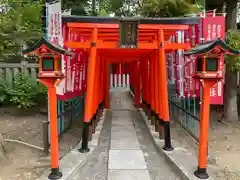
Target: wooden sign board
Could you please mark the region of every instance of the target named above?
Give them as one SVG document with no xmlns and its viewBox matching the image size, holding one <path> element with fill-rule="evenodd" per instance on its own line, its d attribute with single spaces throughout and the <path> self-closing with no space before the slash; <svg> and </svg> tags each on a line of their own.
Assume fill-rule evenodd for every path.
<svg viewBox="0 0 240 180">
<path fill-rule="evenodd" d="M 119 47 L 122 48 L 137 48 L 138 34 L 138 20 L 120 20 L 119 25 L 119 40 L 120 38 Z"/>
</svg>

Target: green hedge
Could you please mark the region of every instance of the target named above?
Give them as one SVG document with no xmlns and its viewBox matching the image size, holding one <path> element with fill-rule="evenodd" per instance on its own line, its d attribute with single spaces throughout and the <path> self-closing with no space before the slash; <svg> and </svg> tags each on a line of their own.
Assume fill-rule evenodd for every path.
<svg viewBox="0 0 240 180">
<path fill-rule="evenodd" d="M 35 80 L 34 80 L 29 76 L 21 74 L 17 74 L 14 78 L 13 86 L 9 87 L 6 82 L 3 78 L 1 78 L 0 87 L 0 104 L 3 105 L 7 105 L 16 106 L 17 108 L 21 108 L 28 109 L 40 104 L 42 104 L 46 102 L 47 96 L 47 88 L 43 85 Z"/>
</svg>

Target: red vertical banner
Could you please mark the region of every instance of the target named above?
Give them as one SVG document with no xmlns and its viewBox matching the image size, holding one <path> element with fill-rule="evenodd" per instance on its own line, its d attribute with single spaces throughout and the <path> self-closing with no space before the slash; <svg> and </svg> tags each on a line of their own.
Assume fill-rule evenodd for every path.
<svg viewBox="0 0 240 180">
<path fill-rule="evenodd" d="M 206 42 L 207 41 L 214 40 L 218 38 L 219 36 L 221 39 L 225 39 L 225 17 L 223 16 L 208 16 L 202 19 L 203 23 L 203 36 Z M 224 82 L 222 81 L 220 82 L 219 82 L 212 87 L 210 93 L 210 103 L 213 104 L 223 104 L 223 98 Z M 223 75 L 224 78 L 224 57 L 222 57 L 220 61 L 221 63 L 221 72 Z"/>
</svg>

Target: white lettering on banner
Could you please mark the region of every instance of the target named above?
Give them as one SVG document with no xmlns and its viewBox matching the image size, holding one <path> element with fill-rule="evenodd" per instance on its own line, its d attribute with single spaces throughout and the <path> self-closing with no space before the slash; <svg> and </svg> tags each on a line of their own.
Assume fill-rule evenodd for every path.
<svg viewBox="0 0 240 180">
<path fill-rule="evenodd" d="M 208 34 L 207 39 L 208 41 L 212 40 L 211 33 L 211 28 L 212 30 L 211 24 L 208 24 Z"/>
<path fill-rule="evenodd" d="M 80 74 L 80 79 L 79 83 L 80 81 L 79 85 L 79 89 L 82 90 L 82 85 L 83 75 L 83 71 L 81 69 Z"/>
<path fill-rule="evenodd" d="M 220 76 L 224 75 L 223 74 L 223 63 L 224 62 L 220 61 Z M 222 58 L 222 57 L 221 56 L 221 58 Z"/>
<path fill-rule="evenodd" d="M 212 27 L 212 39 L 216 39 L 216 24 L 213 24 Z"/>
<path fill-rule="evenodd" d="M 215 88 L 213 88 L 215 87 L 211 88 L 210 92 L 210 96 L 215 97 L 217 95 L 216 92 Z"/>
<path fill-rule="evenodd" d="M 220 37 L 221 37 L 221 25 L 217 25 L 217 36 Z"/>
<path fill-rule="evenodd" d="M 70 60 L 71 59 L 67 58 L 68 63 L 67 70 L 68 68 L 67 73 L 67 91 L 71 91 L 72 87 L 70 86 L 72 85 L 71 80 L 71 71 Z"/>
<path fill-rule="evenodd" d="M 222 94 L 222 84 L 224 84 L 220 81 L 219 83 L 218 81 L 218 96 L 221 96 Z"/>
<path fill-rule="evenodd" d="M 76 71 L 76 64 L 74 64 L 71 70 L 72 71 L 72 75 L 71 73 L 72 77 L 71 82 L 72 80 L 71 88 L 72 93 L 74 91 L 75 77 L 76 73 L 75 75 Z"/>
</svg>

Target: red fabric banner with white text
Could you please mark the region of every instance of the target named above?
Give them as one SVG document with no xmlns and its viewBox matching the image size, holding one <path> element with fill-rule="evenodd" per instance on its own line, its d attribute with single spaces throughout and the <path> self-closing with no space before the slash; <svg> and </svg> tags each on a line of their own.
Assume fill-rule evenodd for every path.
<svg viewBox="0 0 240 180">
<path fill-rule="evenodd" d="M 224 40 L 225 38 L 225 17 L 223 16 L 211 16 L 213 15 L 203 18 L 202 22 L 203 28 L 203 37 L 205 40 L 206 41 L 214 40 L 218 38 L 219 37 Z M 213 104 L 223 104 L 223 98 L 224 82 L 222 81 L 220 82 L 219 82 L 212 87 L 210 93 L 210 103 Z M 221 72 L 223 75 L 224 78 L 224 58 L 221 58 Z"/>
</svg>

